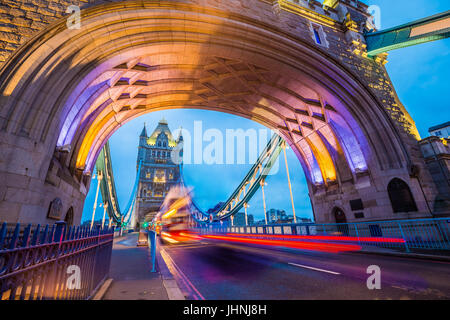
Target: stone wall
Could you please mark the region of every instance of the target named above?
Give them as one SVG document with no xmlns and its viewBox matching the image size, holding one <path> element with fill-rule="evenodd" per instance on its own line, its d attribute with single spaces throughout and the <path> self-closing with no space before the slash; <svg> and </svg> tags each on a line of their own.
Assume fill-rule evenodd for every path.
<svg viewBox="0 0 450 320">
<path fill-rule="evenodd" d="M 338 206 L 343 208 L 345 212 L 350 212 L 349 201 L 354 199 L 362 198 L 369 216 L 373 219 L 380 219 L 391 214 L 391 208 L 386 196 L 387 181 L 395 175 L 408 182 L 418 203 L 420 211 L 417 215 L 425 215 L 427 205 L 425 199 L 433 199 L 436 192 L 433 181 L 427 170 L 418 146 L 418 134 L 413 121 L 398 98 L 384 66 L 386 56 L 381 55 L 372 60 L 365 53 L 365 45 L 361 31 L 367 17 L 364 6 L 357 6 L 354 1 L 347 0 L 341 1 L 338 7 L 324 10 L 316 1 L 253 0 L 174 0 L 180 4 L 187 3 L 207 6 L 274 26 L 296 41 L 301 41 L 310 44 L 333 60 L 345 67 L 349 74 L 353 74 L 375 96 L 391 119 L 401 137 L 397 143 L 405 149 L 405 153 L 401 155 L 393 154 L 387 150 L 385 156 L 392 160 L 380 170 L 385 173 L 377 177 L 366 177 L 370 188 L 364 183 L 357 185 L 344 185 L 320 191 L 313 196 L 315 211 L 325 213 L 319 218 L 323 221 L 333 222 L 331 214 L 333 207 Z M 17 172 L 17 176 L 8 180 L 16 182 L 0 187 L 0 214 L 11 212 L 11 217 L 26 221 L 37 215 L 42 216 L 42 208 L 46 208 L 55 190 L 59 190 L 66 206 L 74 206 L 77 218 L 81 217 L 82 206 L 86 190 L 82 190 L 75 179 L 65 172 L 66 168 L 54 168 L 54 172 L 48 172 L 53 145 L 48 148 L 33 145 L 34 141 L 2 134 L 2 143 L 16 147 L 23 142 L 30 154 L 42 155 L 36 157 L 40 159 L 39 172 L 31 173 L 21 171 L 25 167 L 29 167 L 30 159 L 24 159 L 25 164 Z M 24 0 L 20 1 L 2 0 L 0 4 L 0 70 L 20 47 L 36 36 L 41 35 L 46 28 L 63 20 L 67 7 L 74 4 L 84 9 L 95 6 L 119 1 L 87 0 Z M 30 204 L 17 204 L 20 208 L 8 208 L 14 205 L 18 193 L 25 193 L 29 190 Z M 321 44 L 316 43 L 313 30 L 316 26 L 322 40 Z M 417 177 L 411 177 L 410 171 L 414 166 L 420 169 Z M 41 184 L 31 186 L 33 179 L 39 180 Z M 369 136 L 377 132 L 365 132 Z M 11 157 L 2 161 L 11 161 Z M 24 186 L 22 190 L 17 186 Z"/>
</svg>

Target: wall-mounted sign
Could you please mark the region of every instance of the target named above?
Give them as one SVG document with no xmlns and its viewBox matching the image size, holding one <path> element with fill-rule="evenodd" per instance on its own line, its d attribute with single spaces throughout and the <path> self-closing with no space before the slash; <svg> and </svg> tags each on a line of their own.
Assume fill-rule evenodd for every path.
<svg viewBox="0 0 450 320">
<path fill-rule="evenodd" d="M 47 216 L 48 218 L 56 220 L 60 220 L 61 219 L 62 209 L 62 202 L 60 198 L 55 198 L 50 204 Z"/>
</svg>

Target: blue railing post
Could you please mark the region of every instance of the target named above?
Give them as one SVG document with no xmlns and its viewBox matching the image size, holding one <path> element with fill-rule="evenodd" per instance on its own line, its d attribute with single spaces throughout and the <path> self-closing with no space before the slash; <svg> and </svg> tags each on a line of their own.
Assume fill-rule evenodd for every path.
<svg viewBox="0 0 450 320">
<path fill-rule="evenodd" d="M 357 224 L 355 223 L 354 225 L 357 238 L 358 238 L 358 243 L 361 247 L 361 242 L 359 236 L 358 229 L 357 228 Z"/>
<path fill-rule="evenodd" d="M 62 242 L 64 238 L 64 234 L 66 223 L 67 222 L 62 221 L 58 221 L 55 223 L 56 225 L 55 235 L 53 241 L 56 242 L 60 243 Z"/>
<path fill-rule="evenodd" d="M 400 222 L 398 222 L 398 224 L 401 235 L 405 242 L 404 241 L 405 245 L 405 248 L 406 252 L 410 252 L 407 242 L 407 240 L 405 236 Z"/>
<path fill-rule="evenodd" d="M 156 267 L 155 269 L 156 261 L 156 232 L 152 230 L 149 230 L 148 233 L 148 241 L 150 248 L 152 268 L 151 272 L 156 272 Z"/>
<path fill-rule="evenodd" d="M 2 225 L 1 229 L 0 230 L 0 250 L 4 249 L 3 248 L 3 243 L 4 243 L 7 231 L 7 225 L 5 221 Z"/>
<path fill-rule="evenodd" d="M 9 249 L 14 249 L 16 248 L 16 244 L 19 236 L 20 229 L 20 225 L 18 222 L 17 224 L 14 231 L 12 238 L 9 245 Z"/>
</svg>

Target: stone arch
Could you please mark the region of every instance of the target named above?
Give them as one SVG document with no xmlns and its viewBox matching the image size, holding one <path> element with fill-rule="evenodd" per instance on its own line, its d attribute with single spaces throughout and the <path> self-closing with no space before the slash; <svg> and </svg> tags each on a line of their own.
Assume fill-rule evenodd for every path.
<svg viewBox="0 0 450 320">
<path fill-rule="evenodd" d="M 19 172 L 26 167 L 32 170 L 27 174 L 44 183 L 54 176 L 60 179 L 62 173 L 49 170 L 54 161 L 74 178 L 67 182 L 76 190 L 80 184 L 87 188 L 95 161 L 104 143 L 123 124 L 147 112 L 177 108 L 194 108 L 215 110 L 243 116 L 278 130 L 296 153 L 306 173 L 313 200 L 318 200 L 329 192 L 341 192 L 344 183 L 374 188 L 371 180 L 380 173 L 392 170 L 405 170 L 410 161 L 403 138 L 380 101 L 348 67 L 315 45 L 312 38 L 305 39 L 282 29 L 280 24 L 269 25 L 251 16 L 222 10 L 194 3 L 139 1 L 127 1 L 96 6 L 83 10 L 83 28 L 76 30 L 65 29 L 65 20 L 59 20 L 24 45 L 0 70 L 0 126 L 5 134 L 22 147 L 8 149 L 8 158 L 15 159 L 21 157 L 21 152 L 35 152 L 37 160 L 24 157 L 20 164 L 1 169 L 7 172 Z M 60 188 L 52 188 L 51 193 L 59 193 Z M 79 199 L 84 199 L 83 187 Z"/>
<path fill-rule="evenodd" d="M 387 187 L 387 190 L 391 204 L 393 212 L 395 213 L 406 212 L 414 212 L 418 211 L 418 209 L 413 195 L 410 188 L 406 182 L 401 179 L 397 178 L 393 178 L 389 183 Z"/>
<path fill-rule="evenodd" d="M 74 221 L 74 211 L 72 206 L 71 206 L 66 213 L 64 220 L 65 221 L 67 226 L 72 226 Z"/>
<path fill-rule="evenodd" d="M 343 209 L 339 207 L 334 207 L 332 211 L 332 214 L 334 219 L 336 223 L 347 223 L 347 219 L 345 213 Z"/>
<path fill-rule="evenodd" d="M 343 235 L 349 236 L 349 228 L 347 224 L 347 218 L 345 213 L 343 209 L 337 206 L 333 208 L 332 213 L 334 219 L 337 224 L 336 229 L 337 227 L 337 231 Z"/>
</svg>

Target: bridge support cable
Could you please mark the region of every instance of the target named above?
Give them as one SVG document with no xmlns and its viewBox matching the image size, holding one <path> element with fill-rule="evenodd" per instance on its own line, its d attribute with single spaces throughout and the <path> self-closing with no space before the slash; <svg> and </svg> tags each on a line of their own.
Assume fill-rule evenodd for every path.
<svg viewBox="0 0 450 320">
<path fill-rule="evenodd" d="M 293 214 L 293 218 L 295 224 L 297 222 L 296 217 L 294 201 L 293 195 L 291 182 L 290 177 L 288 164 L 286 152 L 286 142 L 284 142 L 282 147 L 283 147 L 284 158 L 285 162 L 286 171 L 288 183 L 290 194 L 292 208 Z"/>
<path fill-rule="evenodd" d="M 255 163 L 240 184 L 220 210 L 216 216 L 217 220 L 225 219 L 236 214 L 251 199 L 261 185 L 261 182 L 265 180 L 273 166 L 277 160 L 281 152 L 284 141 L 281 137 L 276 134 L 275 133 Z"/>
<path fill-rule="evenodd" d="M 241 208 L 248 205 L 249 201 L 261 185 L 261 181 L 265 180 L 276 161 L 281 151 L 284 140 L 276 134 L 274 134 L 260 155 L 255 163 L 239 185 L 213 218 L 216 221 L 225 219 L 238 213 Z M 194 220 L 200 223 L 208 223 L 210 218 L 208 214 L 204 213 L 197 205 L 192 198 L 191 210 Z"/>
<path fill-rule="evenodd" d="M 103 177 L 99 180 L 100 188 L 104 205 L 106 204 L 108 215 L 115 223 L 121 226 L 128 224 L 131 218 L 135 202 L 142 162 L 139 162 L 134 185 L 128 202 L 125 208 L 125 210 L 121 211 L 119 206 L 114 177 L 110 152 L 109 143 L 107 142 L 101 151 L 96 163 L 97 173 Z"/>
<path fill-rule="evenodd" d="M 246 216 L 246 224 L 248 224 L 247 215 L 247 209 L 249 200 L 252 198 L 260 186 L 263 188 L 263 184 L 271 169 L 277 160 L 283 147 L 284 141 L 279 135 L 274 134 L 252 167 L 239 185 L 213 218 L 211 222 L 210 215 L 201 210 L 192 197 L 191 198 L 190 207 L 191 215 L 196 222 L 202 224 L 212 223 L 214 221 L 218 221 L 223 220 L 229 217 L 233 217 L 243 207 L 245 208 Z M 183 172 L 180 168 L 181 176 L 180 183 L 184 185 Z"/>
</svg>

